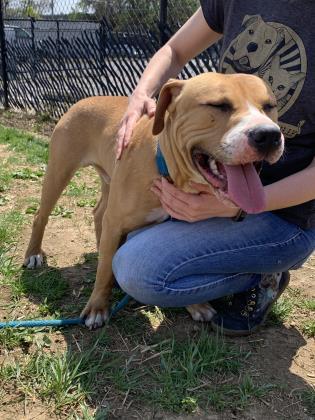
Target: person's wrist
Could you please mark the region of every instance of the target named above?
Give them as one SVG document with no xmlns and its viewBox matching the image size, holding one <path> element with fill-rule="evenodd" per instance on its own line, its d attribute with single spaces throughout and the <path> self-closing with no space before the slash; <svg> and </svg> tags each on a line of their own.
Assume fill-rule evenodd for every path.
<svg viewBox="0 0 315 420">
<path fill-rule="evenodd" d="M 136 88 L 132 94 L 131 94 L 130 98 L 133 99 L 139 99 L 144 100 L 150 98 L 150 96 L 146 90 L 142 88 Z"/>
</svg>

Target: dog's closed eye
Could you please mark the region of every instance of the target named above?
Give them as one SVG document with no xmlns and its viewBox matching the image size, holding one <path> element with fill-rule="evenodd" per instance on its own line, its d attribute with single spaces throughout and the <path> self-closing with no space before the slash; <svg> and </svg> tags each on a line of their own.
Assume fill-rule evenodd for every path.
<svg viewBox="0 0 315 420">
<path fill-rule="evenodd" d="M 278 106 L 274 103 L 267 103 L 262 106 L 264 107 L 262 107 L 264 112 L 270 112 Z"/>
<path fill-rule="evenodd" d="M 227 102 L 221 102 L 219 103 L 208 103 L 204 104 L 204 105 L 215 108 L 223 112 L 231 112 L 233 109 L 233 107 L 231 103 Z"/>
</svg>

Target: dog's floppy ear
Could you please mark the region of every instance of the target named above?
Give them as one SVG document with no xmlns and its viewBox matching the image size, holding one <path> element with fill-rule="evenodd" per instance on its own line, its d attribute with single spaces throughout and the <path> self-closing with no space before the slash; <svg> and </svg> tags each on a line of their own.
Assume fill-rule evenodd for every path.
<svg viewBox="0 0 315 420">
<path fill-rule="evenodd" d="M 164 126 L 164 120 L 166 111 L 171 103 L 173 98 L 177 97 L 181 91 L 185 83 L 183 80 L 171 79 L 162 87 L 160 92 L 158 100 L 156 109 L 154 122 L 152 131 L 153 135 L 157 135 L 163 130 Z"/>
<path fill-rule="evenodd" d="M 259 15 L 246 15 L 243 20 L 242 25 L 242 26 L 246 28 L 254 23 L 255 23 L 262 20 L 261 16 Z"/>
<path fill-rule="evenodd" d="M 286 45 L 292 38 L 288 31 L 284 28 L 282 27 L 277 30 L 277 42 L 281 42 L 279 41 L 284 40 Z"/>
</svg>

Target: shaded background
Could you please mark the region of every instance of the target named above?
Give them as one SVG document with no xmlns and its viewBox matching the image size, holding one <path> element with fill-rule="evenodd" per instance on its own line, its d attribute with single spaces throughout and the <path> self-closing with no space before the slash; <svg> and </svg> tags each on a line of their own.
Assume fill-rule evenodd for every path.
<svg viewBox="0 0 315 420">
<path fill-rule="evenodd" d="M 114 0 L 110 1 L 92 0 L 1 0 L 0 28 L 1 44 L 1 58 L 0 105 L 20 109 L 29 109 L 48 114 L 58 118 L 74 103 L 85 97 L 99 95 L 129 95 L 133 90 L 148 60 L 199 7 L 199 0 L 185 0 L 180 2 L 175 0 Z M 218 65 L 219 46 L 215 45 L 204 52 L 186 65 L 179 77 L 187 78 L 205 71 L 214 71 Z"/>
</svg>

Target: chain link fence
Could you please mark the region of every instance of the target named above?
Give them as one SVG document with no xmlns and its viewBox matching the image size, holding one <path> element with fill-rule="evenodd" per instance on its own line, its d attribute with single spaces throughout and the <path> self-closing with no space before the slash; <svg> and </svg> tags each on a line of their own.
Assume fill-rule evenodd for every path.
<svg viewBox="0 0 315 420">
<path fill-rule="evenodd" d="M 0 101 L 2 105 L 22 109 L 30 109 L 59 117 L 68 109 L 70 105 L 87 96 L 102 95 L 129 95 L 133 90 L 149 59 L 199 7 L 199 0 L 184 0 L 180 2 L 175 0 L 113 0 L 109 1 L 93 0 L 2 0 L 2 20 L 0 16 L 0 35 L 2 26 L 3 34 L 1 60 Z M 192 61 L 184 68 L 179 77 L 187 78 L 205 71 L 213 71 L 217 68 L 219 53 L 218 45 L 210 48 Z"/>
</svg>

